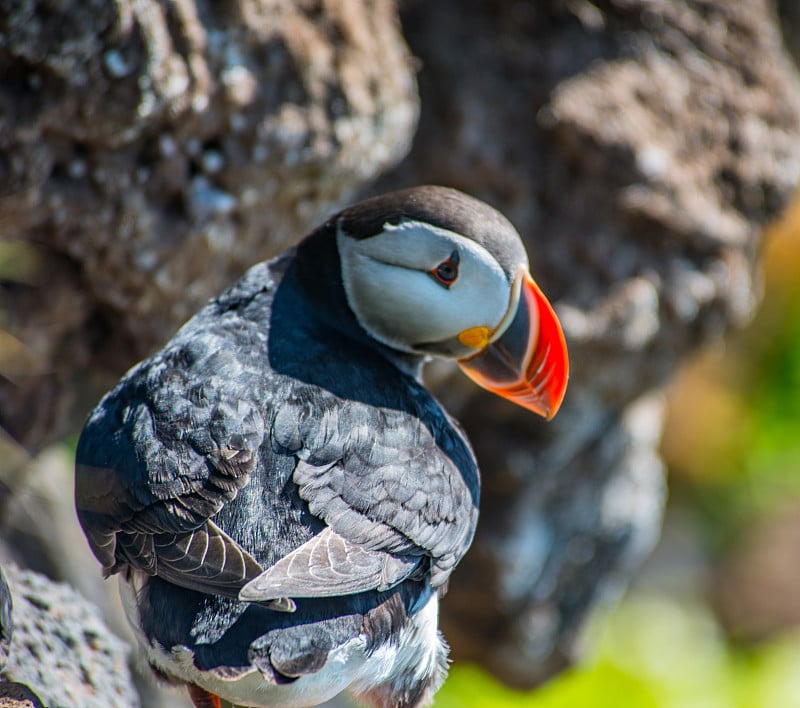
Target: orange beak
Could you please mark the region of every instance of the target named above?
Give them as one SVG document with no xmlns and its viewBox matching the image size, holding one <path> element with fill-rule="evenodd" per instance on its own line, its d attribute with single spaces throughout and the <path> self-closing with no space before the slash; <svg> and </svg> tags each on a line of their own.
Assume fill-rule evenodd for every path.
<svg viewBox="0 0 800 708">
<path fill-rule="evenodd" d="M 566 391 L 569 367 L 567 349 L 563 331 L 552 307 L 526 270 L 518 276 L 522 278 L 521 287 L 515 288 L 519 295 L 512 299 L 510 309 L 516 307 L 509 325 L 497 338 L 474 356 L 459 361 L 459 365 L 466 374 L 480 386 L 550 420 L 558 411 Z"/>
</svg>

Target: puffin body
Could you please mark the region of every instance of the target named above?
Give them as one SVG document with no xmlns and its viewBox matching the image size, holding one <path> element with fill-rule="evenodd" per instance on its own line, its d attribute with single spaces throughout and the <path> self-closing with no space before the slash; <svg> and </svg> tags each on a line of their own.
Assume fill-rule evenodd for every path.
<svg viewBox="0 0 800 708">
<path fill-rule="evenodd" d="M 155 672 L 169 680 L 187 684 L 196 706 L 219 706 L 219 697 L 239 706 L 313 707 L 346 689 L 368 706 L 408 708 L 427 705 L 446 674 L 447 648 L 437 628 L 438 603 L 453 569 L 470 546 L 478 516 L 479 474 L 464 433 L 420 383 L 421 364 L 431 355 L 455 359 L 477 383 L 549 418 L 556 412 L 567 380 L 566 348 L 556 317 L 528 274 L 525 250 L 511 223 L 484 203 L 445 187 L 421 187 L 368 200 L 340 212 L 276 260 L 257 265 L 192 318 L 162 350 L 129 371 L 92 413 L 77 444 L 76 508 L 87 539 L 107 575 L 120 572 L 127 614 Z"/>
</svg>

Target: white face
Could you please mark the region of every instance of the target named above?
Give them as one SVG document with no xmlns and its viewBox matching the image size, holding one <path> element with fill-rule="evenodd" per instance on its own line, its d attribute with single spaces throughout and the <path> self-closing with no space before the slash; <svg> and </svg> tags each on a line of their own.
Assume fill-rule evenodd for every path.
<svg viewBox="0 0 800 708">
<path fill-rule="evenodd" d="M 408 221 L 395 226 L 387 224 L 379 235 L 360 240 L 349 237 L 339 231 L 337 235 L 344 285 L 349 304 L 362 326 L 379 341 L 403 351 L 459 358 L 470 356 L 481 348 L 477 343 L 469 347 L 459 335 L 474 328 L 484 328 L 493 334 L 502 323 L 512 301 L 512 285 L 493 256 L 481 245 L 456 233 L 416 221 Z M 457 261 L 457 278 L 447 287 L 432 275 L 439 265 L 453 259 Z"/>
</svg>

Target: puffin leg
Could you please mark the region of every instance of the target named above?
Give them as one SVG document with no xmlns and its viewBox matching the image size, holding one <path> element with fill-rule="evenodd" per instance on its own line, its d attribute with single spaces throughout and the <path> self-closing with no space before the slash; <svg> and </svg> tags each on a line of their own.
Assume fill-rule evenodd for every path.
<svg viewBox="0 0 800 708">
<path fill-rule="evenodd" d="M 222 708 L 221 700 L 217 695 L 213 694 L 198 686 L 190 683 L 187 688 L 191 700 L 195 708 Z"/>
</svg>

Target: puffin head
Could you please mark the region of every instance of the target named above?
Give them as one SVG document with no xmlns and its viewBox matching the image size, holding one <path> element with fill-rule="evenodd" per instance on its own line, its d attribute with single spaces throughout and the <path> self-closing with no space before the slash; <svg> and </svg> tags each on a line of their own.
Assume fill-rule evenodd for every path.
<svg viewBox="0 0 800 708">
<path fill-rule="evenodd" d="M 343 211 L 335 218 L 337 243 L 342 267 L 342 278 L 348 303 L 360 325 L 376 340 L 399 351 L 455 359 L 464 372 L 481 386 L 549 419 L 555 415 L 563 399 L 568 379 L 568 360 L 564 335 L 554 311 L 530 275 L 527 255 L 518 232 L 504 216 L 483 202 L 453 189 L 435 186 L 423 186 L 370 198 Z"/>
</svg>

